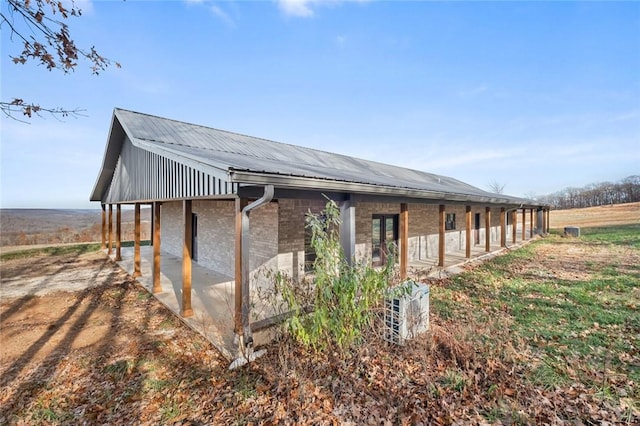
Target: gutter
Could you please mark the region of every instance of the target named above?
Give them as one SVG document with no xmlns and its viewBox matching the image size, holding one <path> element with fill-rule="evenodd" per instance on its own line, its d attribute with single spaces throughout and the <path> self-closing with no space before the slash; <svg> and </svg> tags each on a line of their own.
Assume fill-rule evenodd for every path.
<svg viewBox="0 0 640 426">
<path fill-rule="evenodd" d="M 287 188 L 344 192 L 388 196 L 401 196 L 439 201 L 471 202 L 496 205 L 501 204 L 511 206 L 522 206 L 524 200 L 508 197 L 492 196 L 493 194 L 482 195 L 464 194 L 396 187 L 324 179 L 307 177 L 274 174 L 230 169 L 229 173 L 230 181 L 235 183 L 259 185 L 275 185 L 280 188 Z"/>
<path fill-rule="evenodd" d="M 251 251 L 250 220 L 250 212 L 268 203 L 273 199 L 274 193 L 274 185 L 266 185 L 264 188 L 264 193 L 262 197 L 242 208 L 241 217 L 242 276 L 241 291 L 241 312 L 242 334 L 236 336 L 239 340 L 240 353 L 247 362 L 256 356 L 253 353 L 253 339 L 252 332 L 249 320 L 250 308 L 250 255 Z"/>
</svg>

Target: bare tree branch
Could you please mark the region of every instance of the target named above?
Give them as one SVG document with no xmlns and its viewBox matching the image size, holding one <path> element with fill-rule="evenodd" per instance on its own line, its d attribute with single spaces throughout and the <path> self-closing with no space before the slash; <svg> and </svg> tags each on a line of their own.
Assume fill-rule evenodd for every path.
<svg viewBox="0 0 640 426">
<path fill-rule="evenodd" d="M 49 70 L 57 69 L 67 74 L 76 69 L 79 60 L 86 60 L 92 73 L 97 75 L 111 65 L 121 68 L 120 64 L 99 54 L 93 46 L 88 49 L 78 48 L 70 34 L 68 25 L 62 21 L 71 17 L 79 17 L 82 13 L 72 0 L 68 9 L 62 2 L 57 0 L 8 0 L 2 4 L 7 9 L 0 11 L 0 28 L 8 27 L 10 39 L 20 38 L 23 48 L 22 52 L 16 56 L 10 56 L 15 64 L 24 64 L 30 61 L 35 61 L 44 66 Z M 25 103 L 21 98 L 14 98 L 11 102 L 5 101 L 0 102 L 0 110 L 9 117 L 16 119 L 14 114 L 19 112 L 30 118 L 35 114 L 40 116 L 39 112 L 48 112 L 55 116 L 80 116 L 80 110 L 76 109 L 72 110 L 60 107 L 44 108 L 34 103 Z M 60 20 L 50 17 L 58 15 Z"/>
<path fill-rule="evenodd" d="M 504 189 L 507 185 L 503 183 L 499 183 L 497 180 L 493 180 L 488 186 L 490 191 L 496 194 L 502 194 L 504 193 Z"/>
<path fill-rule="evenodd" d="M 0 101 L 0 109 L 7 117 L 24 123 L 28 123 L 27 121 L 19 119 L 14 114 L 22 113 L 22 115 L 30 118 L 34 115 L 42 117 L 42 113 L 48 113 L 58 120 L 61 117 L 71 117 L 76 118 L 81 117 L 85 117 L 84 110 L 76 108 L 77 109 L 65 109 L 60 107 L 52 108 L 44 108 L 36 104 L 25 102 L 24 100 L 16 98 L 11 102 Z"/>
</svg>

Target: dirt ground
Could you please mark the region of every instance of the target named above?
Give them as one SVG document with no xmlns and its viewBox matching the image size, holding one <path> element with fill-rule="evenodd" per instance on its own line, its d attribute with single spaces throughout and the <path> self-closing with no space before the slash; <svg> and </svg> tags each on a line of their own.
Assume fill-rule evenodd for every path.
<svg viewBox="0 0 640 426">
<path fill-rule="evenodd" d="M 148 358 L 163 345 L 177 345 L 180 353 L 191 351 L 194 344 L 203 349 L 197 355 L 211 361 L 210 365 L 220 366 L 224 370 L 224 361 L 205 340 L 182 324 L 177 318 L 100 251 L 79 255 L 44 256 L 2 261 L 0 300 L 0 424 L 22 423 L 7 413 L 25 412 L 32 414 L 27 423 L 73 423 L 76 417 L 91 422 L 97 421 L 104 410 L 110 397 L 126 394 L 126 381 L 106 380 L 122 378 L 138 366 L 131 363 L 133 359 Z M 169 357 L 162 356 L 156 374 L 175 365 L 176 352 L 172 352 Z M 133 411 L 127 421 L 142 418 L 140 413 Z M 74 403 L 74 396 L 82 397 Z"/>
<path fill-rule="evenodd" d="M 24 348 L 32 348 L 40 341 L 38 349 L 29 354 L 29 358 L 35 361 L 50 357 L 52 351 L 60 349 L 61 344 L 67 343 L 65 350 L 71 350 L 89 347 L 100 341 L 108 332 L 112 311 L 106 306 L 91 306 L 96 297 L 90 297 L 90 289 L 119 282 L 126 282 L 130 279 L 116 264 L 112 262 L 101 252 L 95 252 L 78 255 L 60 256 L 40 256 L 31 258 L 2 261 L 2 273 L 0 295 L 0 310 L 2 317 L 2 344 L 0 348 L 0 362 L 5 366 L 5 361 L 18 359 L 25 356 Z M 74 339 L 64 342 L 65 336 L 74 335 Z"/>
</svg>

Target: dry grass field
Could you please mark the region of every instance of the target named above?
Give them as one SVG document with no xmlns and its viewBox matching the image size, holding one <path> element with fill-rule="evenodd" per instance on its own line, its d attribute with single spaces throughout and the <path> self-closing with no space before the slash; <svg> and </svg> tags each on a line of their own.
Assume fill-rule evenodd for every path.
<svg viewBox="0 0 640 426">
<path fill-rule="evenodd" d="M 632 203 L 602 206 L 578 209 L 556 210 L 552 210 L 550 214 L 550 227 L 553 229 L 562 229 L 566 226 L 593 227 L 640 224 L 640 202 Z"/>
</svg>

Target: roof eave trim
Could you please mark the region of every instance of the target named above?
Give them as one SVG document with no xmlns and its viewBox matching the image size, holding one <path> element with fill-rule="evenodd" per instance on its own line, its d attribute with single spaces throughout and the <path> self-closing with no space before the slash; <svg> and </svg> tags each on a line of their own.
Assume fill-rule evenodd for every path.
<svg viewBox="0 0 640 426">
<path fill-rule="evenodd" d="M 255 185 L 265 185 L 270 184 L 280 188 L 286 188 L 320 190 L 377 195 L 397 196 L 435 200 L 462 202 L 472 202 L 507 205 L 516 205 L 521 204 L 510 199 L 475 196 L 464 194 L 460 194 L 385 186 L 315 178 L 248 171 L 230 170 L 231 182 Z"/>
<path fill-rule="evenodd" d="M 119 155 L 123 140 L 113 142 L 114 136 L 114 131 L 126 132 L 116 113 L 118 109 L 114 109 L 104 152 L 100 171 L 97 177 L 90 197 L 90 201 L 102 201 L 103 196 L 110 183 L 111 179 L 115 170 L 115 166 L 117 162 L 117 154 L 113 162 L 113 149 L 117 150 Z M 113 146 L 114 143 L 119 145 L 116 147 Z M 117 128 L 116 129 L 116 124 L 121 127 Z"/>
</svg>

